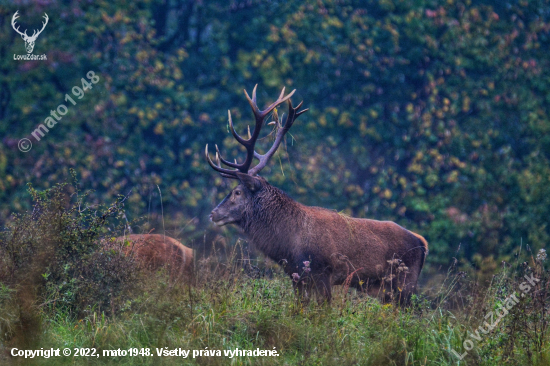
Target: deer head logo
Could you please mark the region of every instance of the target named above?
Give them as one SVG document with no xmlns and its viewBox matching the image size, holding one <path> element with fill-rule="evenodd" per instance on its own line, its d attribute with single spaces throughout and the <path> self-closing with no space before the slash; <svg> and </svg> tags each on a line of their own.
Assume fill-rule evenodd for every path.
<svg viewBox="0 0 550 366">
<path fill-rule="evenodd" d="M 13 28 L 17 33 L 21 35 L 25 43 L 25 47 L 28 54 L 32 53 L 37 37 L 38 37 L 47 25 L 49 18 L 45 12 L 44 19 L 45 17 L 45 22 L 41 23 L 44 25 L 40 31 L 34 30 L 33 35 L 29 36 L 26 34 L 27 30 L 24 32 L 19 31 L 19 25 L 16 29 L 16 20 L 19 16 L 17 10 L 12 19 L 11 24 Z"/>
</svg>

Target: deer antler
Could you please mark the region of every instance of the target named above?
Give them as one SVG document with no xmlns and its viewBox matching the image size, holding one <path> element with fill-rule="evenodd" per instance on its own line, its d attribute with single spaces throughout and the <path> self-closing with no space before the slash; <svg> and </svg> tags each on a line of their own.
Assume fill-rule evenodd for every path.
<svg viewBox="0 0 550 366">
<path fill-rule="evenodd" d="M 249 134 L 249 139 L 247 140 L 238 135 L 235 130 L 233 124 L 230 111 L 228 111 L 229 124 L 231 132 L 237 141 L 246 148 L 247 154 L 245 161 L 241 164 L 229 162 L 222 157 L 216 144 L 216 159 L 217 165 L 214 164 L 210 158 L 208 151 L 208 145 L 206 145 L 205 153 L 207 161 L 213 169 L 220 172 L 223 177 L 237 179 L 236 172 L 247 173 L 250 175 L 256 175 L 264 168 L 270 158 L 276 151 L 282 141 L 284 136 L 288 131 L 298 116 L 308 110 L 296 111 L 301 107 L 302 102 L 294 109 L 289 98 L 294 94 L 295 89 L 284 98 L 285 87 L 283 88 L 279 98 L 263 111 L 258 108 L 256 100 L 256 94 L 257 84 L 253 90 L 251 99 L 246 91 L 244 91 L 255 117 L 255 127 L 252 135 Z M 279 127 L 275 141 L 272 147 L 266 154 L 261 155 L 254 151 L 256 142 L 258 138 L 266 116 L 287 99 L 289 103 L 289 115 L 284 125 Z M 251 164 L 254 157 L 261 161 L 256 166 L 250 169 Z M 236 169 L 226 169 L 221 167 L 220 161 L 225 165 Z"/>
</svg>

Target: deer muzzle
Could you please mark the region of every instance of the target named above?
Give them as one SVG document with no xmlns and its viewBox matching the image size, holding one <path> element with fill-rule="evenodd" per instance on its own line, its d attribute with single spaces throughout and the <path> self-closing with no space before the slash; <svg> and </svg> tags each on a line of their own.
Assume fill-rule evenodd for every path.
<svg viewBox="0 0 550 366">
<path fill-rule="evenodd" d="M 210 220 L 215 224 L 218 226 L 222 226 L 227 223 L 225 222 L 226 216 L 220 214 L 220 212 L 216 209 L 215 209 L 211 212 L 210 216 Z"/>
</svg>

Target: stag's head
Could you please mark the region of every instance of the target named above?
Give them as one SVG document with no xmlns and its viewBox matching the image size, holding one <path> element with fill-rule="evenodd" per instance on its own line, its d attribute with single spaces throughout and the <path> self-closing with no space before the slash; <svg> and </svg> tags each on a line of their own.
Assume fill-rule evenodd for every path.
<svg viewBox="0 0 550 366">
<path fill-rule="evenodd" d="M 47 24 L 49 19 L 46 13 L 45 13 L 44 17 L 46 22 L 42 22 L 43 25 L 40 31 L 34 30 L 32 36 L 29 36 L 26 34 L 27 30 L 23 32 L 19 31 L 19 25 L 16 29 L 16 20 L 19 16 L 17 10 L 12 19 L 11 24 L 13 29 L 19 34 L 20 34 L 25 43 L 25 47 L 28 54 L 32 53 L 37 38 L 45 28 Z"/>
<path fill-rule="evenodd" d="M 256 100 L 256 85 L 250 98 L 245 89 L 246 97 L 252 109 L 255 119 L 255 126 L 252 134 L 248 131 L 248 139 L 242 138 L 234 129 L 230 111 L 228 113 L 230 131 L 238 142 L 245 147 L 247 154 L 243 163 L 231 162 L 223 159 L 216 144 L 216 165 L 210 158 L 207 144 L 205 151 L 206 160 L 214 170 L 220 173 L 222 177 L 240 180 L 238 184 L 211 213 L 211 219 L 216 225 L 221 226 L 233 223 L 238 224 L 242 221 L 245 214 L 254 201 L 254 197 L 262 191 L 267 184 L 265 179 L 257 175 L 266 165 L 269 160 L 274 154 L 283 140 L 285 135 L 291 127 L 297 117 L 309 109 L 298 111 L 302 105 L 301 102 L 297 107 L 293 108 L 290 97 L 294 94 L 295 90 L 284 97 L 285 88 L 281 91 L 280 97 L 263 111 L 258 108 Z M 276 133 L 275 140 L 271 148 L 263 155 L 255 151 L 255 146 L 266 117 L 273 112 L 276 107 L 287 100 L 289 107 L 288 115 L 284 124 L 274 112 L 274 121 L 269 123 L 275 125 Z M 258 164 L 251 168 L 254 157 L 259 160 Z M 220 165 L 225 164 L 228 168 L 224 168 Z"/>
</svg>

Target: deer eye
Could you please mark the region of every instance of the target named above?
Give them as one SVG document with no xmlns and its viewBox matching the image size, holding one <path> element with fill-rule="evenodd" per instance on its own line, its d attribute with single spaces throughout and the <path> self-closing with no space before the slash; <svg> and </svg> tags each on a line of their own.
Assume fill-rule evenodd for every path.
<svg viewBox="0 0 550 366">
<path fill-rule="evenodd" d="M 237 195 L 237 196 L 241 195 L 241 192 L 239 191 L 235 191 L 235 195 Z"/>
</svg>

